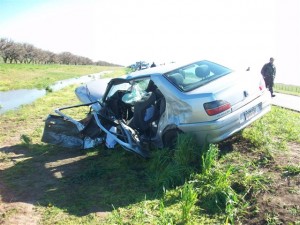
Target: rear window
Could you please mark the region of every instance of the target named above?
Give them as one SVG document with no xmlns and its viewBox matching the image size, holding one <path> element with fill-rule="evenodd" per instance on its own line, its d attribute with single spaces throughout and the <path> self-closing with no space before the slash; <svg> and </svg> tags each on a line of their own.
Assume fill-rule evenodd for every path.
<svg viewBox="0 0 300 225">
<path fill-rule="evenodd" d="M 201 61 L 191 64 L 172 71 L 165 74 L 164 75 L 167 79 L 179 89 L 184 92 L 187 92 L 197 88 L 206 84 L 223 76 L 232 72 L 232 70 L 218 64 L 208 61 Z"/>
</svg>

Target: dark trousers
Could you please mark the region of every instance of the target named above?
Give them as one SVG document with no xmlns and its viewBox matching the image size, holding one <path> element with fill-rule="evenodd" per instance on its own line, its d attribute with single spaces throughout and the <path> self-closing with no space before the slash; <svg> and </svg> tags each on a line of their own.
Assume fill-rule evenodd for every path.
<svg viewBox="0 0 300 225">
<path fill-rule="evenodd" d="M 273 76 L 266 76 L 268 77 L 264 77 L 265 83 L 267 88 L 268 88 L 272 95 L 273 95 L 273 92 L 274 80 Z"/>
</svg>

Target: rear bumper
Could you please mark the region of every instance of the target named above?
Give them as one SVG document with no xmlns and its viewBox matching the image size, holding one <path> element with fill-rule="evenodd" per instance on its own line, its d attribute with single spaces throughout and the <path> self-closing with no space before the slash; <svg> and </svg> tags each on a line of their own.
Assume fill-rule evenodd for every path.
<svg viewBox="0 0 300 225">
<path fill-rule="evenodd" d="M 215 143 L 223 140 L 229 137 L 248 126 L 255 121 L 270 111 L 271 107 L 271 98 L 270 94 L 267 90 L 263 95 L 239 109 L 217 120 L 213 121 L 196 123 L 186 124 L 181 124 L 177 127 L 181 130 L 186 133 L 190 133 L 194 134 L 199 142 L 202 143 L 206 142 L 211 143 Z M 261 103 L 261 111 L 250 119 L 246 120 L 245 117 L 245 112 L 251 109 Z"/>
</svg>

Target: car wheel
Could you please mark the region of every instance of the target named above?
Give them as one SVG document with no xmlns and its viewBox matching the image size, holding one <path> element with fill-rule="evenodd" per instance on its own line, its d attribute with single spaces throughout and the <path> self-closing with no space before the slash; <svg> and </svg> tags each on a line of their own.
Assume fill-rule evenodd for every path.
<svg viewBox="0 0 300 225">
<path fill-rule="evenodd" d="M 172 150 L 175 149 L 177 143 L 177 139 L 180 132 L 176 129 L 174 129 L 170 130 L 166 131 L 166 132 L 163 136 L 163 143 L 164 147 Z"/>
</svg>

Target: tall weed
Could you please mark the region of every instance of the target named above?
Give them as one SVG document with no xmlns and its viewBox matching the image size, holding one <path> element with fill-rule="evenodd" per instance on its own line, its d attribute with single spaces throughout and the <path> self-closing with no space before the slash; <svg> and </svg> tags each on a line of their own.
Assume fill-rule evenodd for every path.
<svg viewBox="0 0 300 225">
<path fill-rule="evenodd" d="M 192 135 L 188 134 L 181 134 L 178 139 L 176 147 L 174 153 L 174 161 L 176 164 L 184 166 L 184 167 L 192 169 L 199 166 L 199 159 L 200 153 L 199 148 L 194 139 Z"/>
<path fill-rule="evenodd" d="M 205 153 L 203 150 L 202 161 L 202 167 L 201 171 L 203 175 L 205 175 L 209 173 L 214 165 L 216 164 L 216 162 L 219 150 L 218 149 L 216 145 L 209 145 L 209 147 L 207 151 Z"/>
<path fill-rule="evenodd" d="M 148 166 L 146 174 L 147 174 L 149 186 L 153 188 L 154 190 L 158 190 L 161 191 L 162 187 L 166 187 L 170 186 L 170 176 L 173 171 L 170 171 L 169 167 L 172 161 L 171 157 L 168 151 L 166 150 L 163 150 L 159 151 L 153 152 L 153 158 L 150 162 L 150 165 Z"/>
<path fill-rule="evenodd" d="M 161 225 L 173 225 L 174 223 L 172 216 L 167 212 L 165 207 L 163 198 L 162 198 L 159 203 L 159 220 L 158 224 Z"/>
<path fill-rule="evenodd" d="M 209 214 L 224 213 L 227 215 L 227 221 L 234 222 L 235 217 L 238 212 L 238 207 L 240 202 L 238 194 L 231 188 L 232 182 L 231 184 L 232 167 L 225 169 L 221 169 L 217 166 L 218 162 L 219 149 L 216 145 L 210 144 L 206 152 L 203 152 L 202 157 L 202 164 L 201 173 L 194 175 L 194 185 L 199 197 L 199 201 L 200 207 L 204 210 Z"/>
<path fill-rule="evenodd" d="M 192 211 L 192 210 L 196 203 L 198 199 L 196 190 L 194 189 L 192 184 L 186 183 L 185 183 L 181 191 L 181 205 L 182 217 L 182 221 L 187 222 L 189 221 Z"/>
<path fill-rule="evenodd" d="M 162 150 L 158 150 L 154 153 L 147 172 L 149 183 L 152 187 L 159 190 L 163 187 L 167 188 L 174 187 L 178 185 L 182 185 L 189 176 L 200 169 L 200 165 L 199 160 L 200 156 L 200 152 L 195 141 L 191 135 L 185 134 L 181 134 L 178 138 L 177 145 L 175 149 L 171 151 L 166 149 Z"/>
</svg>

